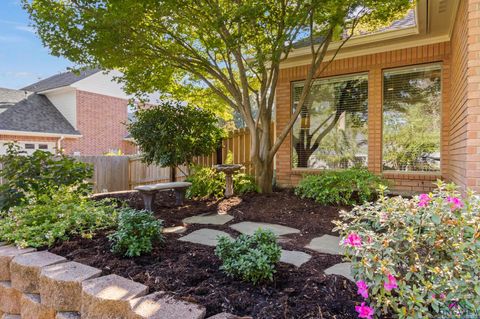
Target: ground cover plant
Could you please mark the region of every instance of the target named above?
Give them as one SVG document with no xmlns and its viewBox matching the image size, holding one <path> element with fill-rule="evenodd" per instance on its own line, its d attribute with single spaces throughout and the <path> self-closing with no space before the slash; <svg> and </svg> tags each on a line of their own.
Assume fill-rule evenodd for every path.
<svg viewBox="0 0 480 319">
<path fill-rule="evenodd" d="M 361 168 L 354 168 L 350 169 L 335 171 L 325 171 L 319 174 L 304 176 L 295 190 L 295 193 L 303 198 L 309 198 L 326 205 L 352 205 L 364 203 L 375 199 L 379 187 L 386 184 L 386 181 L 365 169 Z"/>
<path fill-rule="evenodd" d="M 455 185 L 438 182 L 434 193 L 422 194 L 411 199 L 381 196 L 377 202 L 364 204 L 355 208 L 349 212 L 345 211 L 340 214 L 342 220 L 336 222 L 337 228 L 345 239 L 344 244 L 347 249 L 347 259 L 352 262 L 359 293 L 366 301 L 356 308 L 361 318 L 370 318 L 391 312 L 400 318 L 466 318 L 470 316 L 478 317 L 480 307 L 480 262 L 478 258 L 480 254 L 480 200 L 470 191 L 464 197 L 459 193 Z"/>
<path fill-rule="evenodd" d="M 89 164 L 79 162 L 74 159 L 64 155 L 55 155 L 51 153 L 38 150 L 34 152 L 31 156 L 26 156 L 20 151 L 19 146 L 13 143 L 8 143 L 6 155 L 0 156 L 3 167 L 0 171 L 0 177 L 5 181 L 0 187 L 0 211 L 7 211 L 12 207 L 25 204 L 29 200 L 40 201 L 47 197 L 42 196 L 58 192 L 61 187 L 68 186 L 69 191 L 74 191 L 80 195 L 84 195 L 91 191 L 91 184 L 86 180 L 92 177 L 93 169 Z"/>
<path fill-rule="evenodd" d="M 116 223 L 116 215 L 115 208 L 107 202 L 101 201 L 91 201 L 87 197 L 79 195 L 77 191 L 72 191 L 71 187 L 63 186 L 56 191 L 40 195 L 36 193 L 26 193 L 23 205 L 11 207 L 8 213 L 0 214 L 0 241 L 12 243 L 20 247 L 40 247 L 51 246 L 58 240 L 62 241 L 74 236 L 92 237 L 94 233 L 102 229 L 111 228 Z"/>
<path fill-rule="evenodd" d="M 245 281 L 255 284 L 264 281 L 273 281 L 273 277 L 276 271 L 275 268 L 280 259 L 281 253 L 281 249 L 276 240 L 276 236 L 272 231 L 259 229 L 252 235 L 243 234 L 233 240 L 225 236 L 219 237 L 215 253 L 222 261 L 221 269 L 231 276 L 238 277 Z"/>
<path fill-rule="evenodd" d="M 218 173 L 215 169 L 208 167 L 194 167 L 191 175 L 185 180 L 193 184 L 187 189 L 186 196 L 190 198 L 202 199 L 207 198 L 221 198 L 224 196 L 225 186 L 225 174 L 222 172 Z M 256 186 L 254 177 L 243 173 L 238 172 L 233 175 L 234 187 L 234 193 L 240 195 L 252 192 L 258 192 L 258 187 Z"/>
<path fill-rule="evenodd" d="M 118 218 L 118 223 L 116 231 L 110 235 L 108 237 L 112 244 L 112 252 L 123 256 L 130 257 L 139 256 L 143 254 L 147 254 L 151 252 L 154 244 L 163 242 L 164 239 L 162 233 L 162 221 L 155 218 L 151 212 L 143 210 L 137 210 L 130 208 L 124 208 L 119 211 Z"/>
</svg>

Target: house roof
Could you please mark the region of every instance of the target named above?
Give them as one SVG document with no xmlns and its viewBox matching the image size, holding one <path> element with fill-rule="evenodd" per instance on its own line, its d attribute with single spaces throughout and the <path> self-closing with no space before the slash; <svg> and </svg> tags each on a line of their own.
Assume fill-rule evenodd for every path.
<svg viewBox="0 0 480 319">
<path fill-rule="evenodd" d="M 384 32 L 399 30 L 407 28 L 416 26 L 415 11 L 414 9 L 410 9 L 405 16 L 401 19 L 393 21 L 389 26 L 380 29 L 374 32 L 364 32 L 359 35 L 377 34 Z M 306 38 L 298 41 L 293 44 L 293 48 L 300 48 L 310 46 L 310 38 Z M 320 36 L 313 39 L 313 44 L 317 44 L 321 43 L 324 37 Z"/>
<path fill-rule="evenodd" d="M 79 74 L 72 71 L 70 71 L 54 75 L 45 79 L 39 81 L 21 89 L 34 92 L 41 92 L 61 87 L 68 86 L 83 79 L 101 71 L 101 70 L 96 68 L 94 69 L 90 69 L 82 70 Z"/>
<path fill-rule="evenodd" d="M 81 135 L 65 118 L 51 102 L 46 96 L 23 90 L 15 90 L 0 88 L 0 130 L 9 131 L 72 135 Z"/>
</svg>

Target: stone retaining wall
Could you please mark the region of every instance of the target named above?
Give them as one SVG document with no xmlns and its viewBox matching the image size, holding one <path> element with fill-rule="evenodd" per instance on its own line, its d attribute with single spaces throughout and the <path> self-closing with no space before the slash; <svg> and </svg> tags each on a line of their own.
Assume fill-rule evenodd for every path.
<svg viewBox="0 0 480 319">
<path fill-rule="evenodd" d="M 75 262 L 69 261 L 62 257 L 43 250 L 38 252 L 33 249 L 20 249 L 0 243 L 0 319 L 105 319 L 131 319 L 154 318 L 171 319 L 175 318 L 190 319 L 203 319 L 205 315 L 205 308 L 199 305 L 178 300 L 163 292 L 148 294 L 148 287 L 141 284 L 116 275 L 102 276 L 102 271 L 98 269 Z M 221 314 L 226 318 L 231 315 Z"/>
</svg>

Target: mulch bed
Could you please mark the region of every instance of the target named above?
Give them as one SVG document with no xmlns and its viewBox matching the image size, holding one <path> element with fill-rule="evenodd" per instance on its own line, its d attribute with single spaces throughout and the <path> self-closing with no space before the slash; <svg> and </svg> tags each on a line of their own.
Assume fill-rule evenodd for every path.
<svg viewBox="0 0 480 319">
<path fill-rule="evenodd" d="M 332 234 L 333 225 L 331 221 L 337 218 L 340 208 L 320 205 L 312 201 L 301 199 L 288 190 L 266 195 L 253 194 L 221 200 L 187 201 L 183 207 L 174 207 L 174 195 L 168 192 L 160 193 L 156 200 L 154 208 L 156 216 L 164 221 L 164 227 L 183 225 L 182 218 L 218 211 L 226 212 L 236 218 L 226 225 L 189 225 L 186 233 L 201 228 L 209 228 L 221 230 L 237 236 L 239 234 L 228 226 L 243 221 L 254 221 L 280 224 L 300 229 L 302 234 L 288 235 L 280 242 L 284 249 L 305 251 L 313 256 L 311 260 L 299 268 L 280 262 L 273 282 L 255 286 L 229 277 L 219 270 L 220 262 L 214 253 L 214 248 L 176 240 L 183 234 L 167 234 L 163 245 L 154 249 L 151 255 L 128 259 L 112 255 L 106 236 L 107 232 L 97 234 L 93 239 L 76 238 L 56 245 L 50 251 L 68 258 L 103 270 L 104 274 L 114 273 L 147 285 L 151 291 L 167 291 L 182 299 L 204 305 L 207 310 L 207 317 L 225 311 L 241 316 L 250 316 L 254 318 L 358 318 L 353 307 L 362 300 L 357 296 L 355 285 L 341 276 L 326 276 L 322 270 L 342 261 L 341 256 L 322 254 L 302 248 L 313 238 L 326 234 Z M 139 194 L 133 192 L 124 194 L 114 195 L 116 199 L 127 202 L 130 207 L 142 209 L 143 203 Z"/>
</svg>

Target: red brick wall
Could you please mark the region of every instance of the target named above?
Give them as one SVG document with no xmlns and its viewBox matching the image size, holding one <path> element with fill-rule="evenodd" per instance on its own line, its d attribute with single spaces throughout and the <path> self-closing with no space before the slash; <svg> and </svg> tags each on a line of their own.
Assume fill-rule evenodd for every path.
<svg viewBox="0 0 480 319">
<path fill-rule="evenodd" d="M 451 95 L 448 137 L 450 158 L 448 170 L 444 176 L 465 188 L 471 188 L 480 192 L 480 87 L 480 0 L 465 0 L 460 2 L 451 38 Z"/>
<path fill-rule="evenodd" d="M 123 123 L 127 122 L 128 100 L 103 95 L 82 91 L 76 91 L 77 107 L 77 129 L 82 134 L 82 138 L 73 140 L 65 140 L 62 145 L 68 155 L 78 151 L 83 155 L 101 155 L 113 149 L 121 149 L 124 154 L 130 154 L 135 152 L 130 142 L 124 141 L 124 138 L 127 134 L 127 129 Z"/>
<path fill-rule="evenodd" d="M 434 62 L 442 62 L 442 83 L 443 87 L 442 108 L 442 121 L 446 124 L 442 132 L 441 155 L 441 173 L 445 174 L 449 171 L 448 124 L 450 73 L 450 46 L 448 42 L 429 45 L 337 60 L 330 64 L 321 76 L 323 77 L 364 72 L 368 72 L 369 80 L 369 148 L 368 153 L 369 157 L 368 170 L 381 175 L 382 158 L 382 69 Z M 278 134 L 287 123 L 291 115 L 291 82 L 302 80 L 307 76 L 307 65 L 282 69 L 276 94 L 277 111 L 276 124 Z M 276 171 L 277 183 L 281 186 L 291 186 L 297 184 L 304 173 L 315 173 L 319 170 L 292 169 L 291 162 L 291 136 L 288 136 L 278 151 L 276 161 Z M 383 176 L 390 180 L 394 190 L 403 192 L 422 191 L 427 191 L 433 188 L 432 182 L 441 176 L 440 173 L 420 173 L 416 174 L 408 173 L 389 173 Z"/>
</svg>

